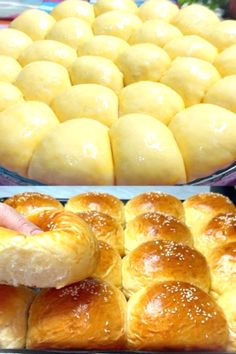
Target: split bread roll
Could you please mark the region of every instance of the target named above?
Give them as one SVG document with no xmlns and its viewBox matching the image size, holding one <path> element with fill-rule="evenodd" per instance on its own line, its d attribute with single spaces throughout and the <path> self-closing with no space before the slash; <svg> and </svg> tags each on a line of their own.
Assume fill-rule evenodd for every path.
<svg viewBox="0 0 236 354">
<path fill-rule="evenodd" d="M 208 292 L 210 288 L 210 272 L 206 260 L 203 255 L 197 251 L 185 245 L 178 244 L 172 241 L 160 240 L 154 240 L 142 244 L 129 253 L 122 261 L 122 283 L 124 292 L 127 297 L 129 297 L 139 290 L 154 283 L 166 281 L 185 281 L 198 287 L 206 292 Z"/>
<path fill-rule="evenodd" d="M 236 21 L 234 20 L 223 20 L 216 24 L 216 25 L 206 29 L 206 38 L 221 51 L 231 46 L 236 44 Z"/>
<path fill-rule="evenodd" d="M 93 349 L 101 350 L 110 349 L 123 349 L 125 342 L 125 331 L 126 301 L 124 296 L 120 290 L 107 283 L 97 279 L 87 279 L 59 290 L 51 289 L 41 292 L 36 298 L 31 308 L 28 326 L 27 349 L 84 349 L 88 350 Z"/>
<path fill-rule="evenodd" d="M 130 299 L 128 303 L 128 318 L 127 331 L 128 347 L 132 350 L 181 350 L 206 350 L 210 351 L 219 350 L 225 351 L 228 341 L 228 329 L 227 322 L 221 309 L 209 295 L 202 290 L 195 286 L 185 282 L 170 281 L 158 284 L 154 284 L 135 293 Z"/>
<path fill-rule="evenodd" d="M 23 349 L 25 346 L 27 330 L 28 311 L 31 304 L 35 296 L 34 292 L 30 289 L 23 287 L 14 288 L 14 287 L 6 285 L 0 285 L 0 310 L 1 314 L 0 327 L 0 348 L 5 349 Z"/>
<path fill-rule="evenodd" d="M 98 16 L 106 12 L 112 11 L 115 10 L 119 10 L 123 11 L 127 13 L 135 14 L 137 12 L 138 8 L 134 1 L 132 0 L 118 0 L 120 1 L 114 0 L 99 0 L 94 4 L 94 8 L 96 16 Z"/>
<path fill-rule="evenodd" d="M 236 45 L 234 45 L 230 47 L 221 52 L 217 57 L 215 62 L 215 66 L 219 72 L 223 77 L 231 75 L 236 75 L 236 64 L 235 60 L 236 54 Z"/>
<path fill-rule="evenodd" d="M 92 5 L 85 1 L 79 0 L 68 0 L 58 4 L 58 5 L 54 7 L 51 13 L 51 14 L 57 21 L 68 17 L 75 17 L 86 21 L 91 24 L 93 23 L 95 16 L 94 12 L 94 8 Z"/>
<path fill-rule="evenodd" d="M 8 56 L 13 58 L 17 60 L 23 50 L 29 46 L 32 42 L 32 41 L 30 37 L 24 33 L 15 29 L 9 28 L 5 28 L 0 30 L 0 55 Z"/>
<path fill-rule="evenodd" d="M 171 185 L 185 183 L 186 179 L 184 163 L 176 142 L 170 130 L 162 123 L 156 119 L 150 116 L 142 114 L 131 114 L 122 117 L 113 125 L 110 131 L 110 135 L 115 169 L 116 183 L 119 185 Z"/>
<path fill-rule="evenodd" d="M 236 115 L 232 112 L 224 108 L 210 104 L 199 104 L 188 108 L 176 115 L 172 120 L 169 126 L 176 140 L 184 160 L 187 176 L 187 180 L 191 181 L 205 176 L 209 176 L 222 169 L 226 168 L 235 162 L 236 158 Z"/>
<path fill-rule="evenodd" d="M 22 69 L 22 68 L 18 62 L 13 58 L 9 56 L 4 55 L 0 55 L 0 80 L 5 82 L 14 83 L 19 74 Z M 1 30 L 0 32 L 1 34 Z"/>
<path fill-rule="evenodd" d="M 64 286 L 86 278 L 94 272 L 97 265 L 99 255 L 97 242 L 89 226 L 81 219 L 72 213 L 62 211 L 53 210 L 40 213 L 37 218 L 34 218 L 34 223 L 45 232 L 27 236 L 16 231 L 0 228 L 1 243 L 0 244 L 0 281 L 14 286 L 23 285 L 31 287 L 46 288 L 52 287 L 59 288 Z"/>
<path fill-rule="evenodd" d="M 32 156 L 28 171 L 28 177 L 51 185 L 114 185 L 114 179 L 113 162 L 108 132 L 108 128 L 95 120 L 83 118 L 85 119 L 74 119 L 63 123 L 48 132 L 37 147 Z"/>
<path fill-rule="evenodd" d="M 168 22 L 172 22 L 173 20 L 177 15 L 179 11 L 178 6 L 171 1 L 159 0 L 149 0 L 144 2 L 145 3 L 140 6 L 138 13 L 139 16 L 144 22 L 148 20 L 155 19 L 159 19 Z"/>
<path fill-rule="evenodd" d="M 1 112 L 13 105 L 17 103 L 22 102 L 24 101 L 22 93 L 17 87 L 8 82 L 4 82 L 0 81 L 0 112 Z"/>
</svg>

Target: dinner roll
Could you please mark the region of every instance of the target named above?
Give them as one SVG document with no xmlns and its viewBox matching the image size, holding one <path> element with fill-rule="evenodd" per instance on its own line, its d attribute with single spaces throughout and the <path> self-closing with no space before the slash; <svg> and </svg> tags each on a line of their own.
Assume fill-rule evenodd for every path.
<svg viewBox="0 0 236 354">
<path fill-rule="evenodd" d="M 183 99 L 186 107 L 196 104 L 200 103 L 204 97 L 206 91 L 220 79 L 220 75 L 212 64 L 197 58 L 187 57 L 177 57 L 172 63 L 169 69 L 163 74 L 161 81 L 164 84 L 169 86 L 177 92 Z"/>
<path fill-rule="evenodd" d="M 209 31 L 206 31 L 206 38 L 221 51 L 233 45 L 236 45 L 236 21 L 234 20 L 225 20 L 218 23 L 213 27 L 211 28 L 210 26 Z"/>
<path fill-rule="evenodd" d="M 94 120 L 83 118 L 85 119 L 76 119 L 66 122 L 51 130 L 41 141 L 34 153 L 28 171 L 28 178 L 35 179 L 44 183 L 52 185 L 113 185 L 114 181 L 113 162 L 108 132 L 108 128 Z"/>
<path fill-rule="evenodd" d="M 235 113 L 236 113 L 236 103 L 234 97 L 234 93 L 236 89 L 236 75 L 232 75 L 224 78 L 220 80 L 214 85 L 209 89 L 204 98 L 204 102 L 207 103 L 214 104 L 225 108 Z"/>
<path fill-rule="evenodd" d="M 129 43 L 133 44 L 144 43 L 152 43 L 157 45 L 158 46 L 163 47 L 165 44 L 174 39 L 180 38 L 183 36 L 181 32 L 174 26 L 168 23 L 161 20 L 149 20 L 145 22 L 144 22 L 142 26 L 135 32 L 133 34 L 129 39 Z"/>
<path fill-rule="evenodd" d="M 89 40 L 93 37 L 93 33 L 91 27 L 88 22 L 82 20 L 75 17 L 69 17 L 61 20 L 57 21 L 48 34 L 46 38 L 49 39 L 61 42 L 70 46 L 75 49 L 76 49 L 82 44 Z"/>
<path fill-rule="evenodd" d="M 0 30 L 0 55 L 8 56 L 17 59 L 23 50 L 29 46 L 32 42 L 31 38 L 29 36 L 22 32 L 15 29 L 9 28 L 5 28 Z"/>
<path fill-rule="evenodd" d="M 55 23 L 55 19 L 50 15 L 43 11 L 36 9 L 29 9 L 31 10 L 27 10 L 22 13 L 15 19 L 11 22 L 10 27 L 16 29 L 25 33 L 35 41 L 36 40 L 44 39 Z"/>
<path fill-rule="evenodd" d="M 140 18 L 144 21 L 150 20 L 153 19 L 159 19 L 168 22 L 170 22 L 175 18 L 179 11 L 177 6 L 172 2 L 171 1 L 153 0 L 149 0 L 144 2 L 140 8 L 138 13 Z"/>
<path fill-rule="evenodd" d="M 178 244 L 172 241 L 160 240 L 145 242 L 133 250 L 122 260 L 122 283 L 125 295 L 129 297 L 140 289 L 150 285 L 153 283 L 173 280 L 180 281 L 185 281 L 196 286 L 205 291 L 208 292 L 210 287 L 210 272 L 205 258 L 197 251 L 185 245 Z"/>
<path fill-rule="evenodd" d="M 172 120 L 169 126 L 176 140 L 184 160 L 187 176 L 187 180 L 189 181 L 206 176 L 212 175 L 213 173 L 225 168 L 235 162 L 236 158 L 236 115 L 228 110 L 218 106 L 209 104 L 199 104 L 186 109 L 175 116 Z"/>
<path fill-rule="evenodd" d="M 209 295 L 202 290 L 195 286 L 185 282 L 169 281 L 161 283 L 157 283 L 141 290 L 132 296 L 128 303 L 128 326 L 127 330 L 128 344 L 129 348 L 133 350 L 200 350 L 225 350 L 228 342 L 228 326 L 222 310 Z"/>
<path fill-rule="evenodd" d="M 31 308 L 29 322 L 27 341 L 27 348 L 32 349 L 87 349 L 85 350 L 94 349 L 119 349 L 123 348 L 125 341 L 125 328 L 126 302 L 123 294 L 118 289 L 107 283 L 97 279 L 87 279 L 59 290 L 51 289 L 41 292 L 36 298 Z"/>
<path fill-rule="evenodd" d="M 88 193 L 83 193 L 75 196 L 69 199 L 65 206 L 65 209 L 76 213 L 81 212 L 94 211 L 103 213 L 108 215 L 116 219 L 119 224 L 124 224 L 124 206 L 123 202 L 116 197 L 112 195 L 107 193 L 95 192 L 86 192 Z"/>
<path fill-rule="evenodd" d="M 133 14 L 137 12 L 138 9 L 137 6 L 133 0 L 118 0 L 120 1 L 114 0 L 99 0 L 94 4 L 94 8 L 96 16 L 98 16 L 106 12 L 116 10 L 121 10 L 125 12 Z"/>
<path fill-rule="evenodd" d="M 54 99 L 52 103 L 52 108 L 61 122 L 72 119 L 77 118 L 90 118 L 98 121 L 110 127 L 118 118 L 118 99 L 115 93 L 110 89 L 106 87 L 100 85 L 94 84 L 83 84 L 81 85 L 77 85 L 69 88 Z"/>
<path fill-rule="evenodd" d="M 71 80 L 73 85 L 82 84 L 98 84 L 109 88 L 113 90 L 118 95 L 123 87 L 123 75 L 112 61 L 106 58 L 101 57 L 97 56 L 81 56 L 75 60 L 69 69 Z"/>
<path fill-rule="evenodd" d="M 98 241 L 99 253 L 99 260 L 96 268 L 94 274 L 93 272 L 93 277 L 98 278 L 111 284 L 116 287 L 121 288 L 121 258 L 118 252 L 107 243 L 102 241 Z"/>
<path fill-rule="evenodd" d="M 126 254 L 133 250 L 140 245 L 148 241 L 157 240 L 162 240 L 173 241 L 177 243 L 189 246 L 193 246 L 192 236 L 187 226 L 182 222 L 173 216 L 164 213 L 158 212 L 149 212 L 138 215 L 133 219 L 128 222 L 125 231 L 125 248 Z"/>
<path fill-rule="evenodd" d="M 119 112 L 120 116 L 126 115 L 134 113 L 146 114 L 154 117 L 159 120 L 164 124 L 168 124 L 171 120 L 176 114 L 184 109 L 184 103 L 180 95 L 179 95 L 173 90 L 169 87 L 160 83 L 157 83 L 149 81 L 142 81 L 129 85 L 122 90 L 119 97 Z"/>
<path fill-rule="evenodd" d="M 97 265 L 99 255 L 97 242 L 91 230 L 87 224 L 75 214 L 59 210 L 46 210 L 39 214 L 34 218 L 34 222 L 43 232 L 27 236 L 16 231 L 0 228 L 1 243 L 0 248 L 0 281 L 14 286 L 21 285 L 32 287 L 44 288 L 53 287 L 60 288 L 64 286 L 84 279 L 93 274 Z"/>
<path fill-rule="evenodd" d="M 128 41 L 133 32 L 137 30 L 142 24 L 142 22 L 135 14 L 126 13 L 122 11 L 114 10 L 115 11 L 110 11 L 102 14 L 96 18 L 93 24 L 93 30 L 95 35 L 110 35 L 115 36 L 124 40 Z"/>
<path fill-rule="evenodd" d="M 87 2 L 86 1 L 76 0 L 67 0 L 60 3 L 56 6 L 52 10 L 51 14 L 57 21 L 68 17 L 75 17 L 86 21 L 90 23 L 90 24 L 93 23 L 95 17 L 94 10 L 93 6 Z"/>
<path fill-rule="evenodd" d="M 18 60 L 22 66 L 24 66 L 32 62 L 39 61 L 51 61 L 62 65 L 67 68 L 74 62 L 76 58 L 76 51 L 71 47 L 60 42 L 55 41 L 51 40 L 41 40 L 34 42 L 25 49 L 21 54 Z"/>
<path fill-rule="evenodd" d="M 28 102 L 20 102 L 11 106 L 4 111 L 0 113 L 0 165 L 8 169 L 17 172 L 26 177 L 28 167 L 33 153 L 42 139 L 52 128 L 57 126 L 59 123 L 55 115 L 52 111 L 45 103 L 30 101 Z"/>
<path fill-rule="evenodd" d="M 169 129 L 162 123 L 153 117 L 142 114 L 131 114 L 122 117 L 114 124 L 110 130 L 111 143 L 113 154 L 116 182 L 119 185 L 162 185 L 160 184 L 171 185 L 181 183 L 185 183 L 186 179 L 185 170 L 182 157 L 175 140 Z"/>
<path fill-rule="evenodd" d="M 23 349 L 25 346 L 27 327 L 28 311 L 34 297 L 34 292 L 30 289 L 24 287 L 20 287 L 16 288 L 6 285 L 0 285 L 0 309 L 1 313 L 0 328 L 0 348 L 5 349 Z"/>
<path fill-rule="evenodd" d="M 167 52 L 171 59 L 175 59 L 177 57 L 193 57 L 207 61 L 213 63 L 215 60 L 218 53 L 217 49 L 210 43 L 203 38 L 196 35 L 188 35 L 179 37 L 172 39 L 164 46 L 164 50 Z"/>
<path fill-rule="evenodd" d="M 22 69 L 19 63 L 13 58 L 9 56 L 1 55 L 0 56 L 0 80 L 6 82 L 12 83 L 15 82 L 16 79 Z"/>
<path fill-rule="evenodd" d="M 23 98 L 22 92 L 15 86 L 8 82 L 4 82 L 0 81 L 0 112 L 4 111 L 4 110 L 13 105 L 16 103 L 24 101 Z"/>
<path fill-rule="evenodd" d="M 190 229 L 193 236 L 196 241 L 199 235 L 205 228 L 210 221 L 218 215 L 224 213 L 235 213 L 236 209 L 233 203 L 225 196 L 221 194 L 213 193 L 201 193 L 192 196 L 186 199 L 183 204 L 185 215 L 186 224 Z M 224 218 L 217 219 L 216 220 L 217 224 L 220 228 L 224 223 Z M 226 224 L 226 230 L 228 228 Z M 228 219 L 228 217 L 225 218 Z"/>
<path fill-rule="evenodd" d="M 90 55 L 95 56 L 100 56 L 111 60 L 115 62 L 121 53 L 129 47 L 128 43 L 122 39 L 114 36 L 106 35 L 99 35 L 95 36 L 85 43 L 78 48 L 78 56 Z"/>
<path fill-rule="evenodd" d="M 124 75 L 124 80 L 125 86 L 135 82 L 147 80 L 152 81 L 159 81 L 164 72 L 169 68 L 171 62 L 169 57 L 165 51 L 161 48 L 153 44 L 149 43 L 142 44 L 137 44 L 130 47 L 123 52 L 118 58 L 116 63 L 119 68 Z"/>
<path fill-rule="evenodd" d="M 236 45 L 234 45 L 230 47 L 221 52 L 217 57 L 215 62 L 215 66 L 219 72 L 223 77 L 225 76 L 232 75 L 236 75 L 236 64 L 235 60 L 236 52 Z"/>
<path fill-rule="evenodd" d="M 137 216 L 145 213 L 156 212 L 161 212 L 173 216 L 179 220 L 184 222 L 185 218 L 184 208 L 180 200 L 174 196 L 166 193 L 158 192 L 146 192 L 136 196 L 129 200 L 125 207 L 125 215 L 126 221 L 132 220 Z"/>
<path fill-rule="evenodd" d="M 93 210 L 88 211 L 80 212 L 79 211 L 78 216 L 88 223 L 97 239 L 105 242 L 115 249 L 122 256 L 124 253 L 124 232 L 122 227 L 121 222 L 123 223 L 123 220 L 118 220 L 111 216 L 107 214 Z M 67 207 L 71 208 L 68 202 Z M 120 208 L 123 209 L 122 203 Z M 94 204 L 90 203 L 89 206 Z M 84 198 L 85 200 L 85 195 Z M 73 206 L 72 209 L 73 211 Z"/>
</svg>

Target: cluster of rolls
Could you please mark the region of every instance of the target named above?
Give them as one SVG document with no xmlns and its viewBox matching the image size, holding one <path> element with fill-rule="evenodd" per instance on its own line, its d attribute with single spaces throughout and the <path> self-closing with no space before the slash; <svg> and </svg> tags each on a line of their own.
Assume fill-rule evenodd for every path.
<svg viewBox="0 0 236 354">
<path fill-rule="evenodd" d="M 166 0 L 147 0 L 139 9 L 133 0 L 98 0 L 94 6 L 83 0 L 66 0 L 55 7 L 51 14 L 36 10 L 28 10 L 16 18 L 8 28 L 0 30 L 0 140 L 0 165 L 21 175 L 47 184 L 98 185 L 140 185 L 181 184 L 208 176 L 233 164 L 236 159 L 236 106 L 234 95 L 236 84 L 236 20 L 220 20 L 217 15 L 204 6 L 194 4 L 179 10 L 176 4 Z"/>
<path fill-rule="evenodd" d="M 0 346 L 4 348 L 59 349 L 76 349 L 119 350 L 123 349 L 144 350 L 236 350 L 236 206 L 223 195 L 210 193 L 195 195 L 183 203 L 174 196 L 156 192 L 144 193 L 133 198 L 125 205 L 113 195 L 89 192 L 72 197 L 64 206 L 54 198 L 36 193 L 26 193 L 9 198 L 5 202 L 41 228 L 42 233 L 26 236 L 7 229 L 0 228 L 0 284 L 0 307 L 1 311 Z M 43 288 L 36 295 L 30 287 Z"/>
</svg>

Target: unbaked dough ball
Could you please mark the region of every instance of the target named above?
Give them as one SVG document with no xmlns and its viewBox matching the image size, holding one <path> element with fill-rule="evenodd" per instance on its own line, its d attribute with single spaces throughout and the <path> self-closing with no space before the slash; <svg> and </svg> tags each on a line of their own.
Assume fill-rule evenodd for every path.
<svg viewBox="0 0 236 354">
<path fill-rule="evenodd" d="M 236 75 L 232 75 L 224 78 L 220 80 L 214 85 L 210 88 L 205 97 L 204 100 L 205 103 L 209 103 L 217 105 L 225 108 L 235 113 L 236 113 L 236 102 L 235 98 L 236 86 Z"/>
<path fill-rule="evenodd" d="M 236 21 L 234 20 L 226 20 L 219 22 L 217 25 L 210 27 L 210 30 L 206 32 L 206 38 L 221 51 L 235 44 L 236 44 Z"/>
<path fill-rule="evenodd" d="M 22 51 L 29 46 L 32 42 L 31 38 L 24 33 L 20 31 L 13 29 L 10 28 L 0 29 L 0 55 L 3 55 L 12 57 L 16 59 L 18 59 L 19 56 Z"/>
<path fill-rule="evenodd" d="M 236 75 L 236 59 L 235 61 L 236 55 L 236 45 L 234 45 L 230 47 L 221 52 L 216 59 L 215 64 L 215 66 L 219 72 L 223 77 L 225 76 L 232 75 Z"/>
<path fill-rule="evenodd" d="M 176 27 L 166 22 L 159 20 L 151 20 L 144 22 L 144 24 L 130 37 L 129 42 L 130 44 L 147 43 L 152 43 L 162 47 L 167 43 L 172 40 L 183 37 L 183 36 L 179 29 Z"/>
<path fill-rule="evenodd" d="M 84 84 L 82 85 L 77 85 L 70 88 L 55 98 L 52 103 L 52 108 L 61 122 L 72 119 L 77 118 L 89 118 L 94 119 L 110 127 L 118 118 L 118 100 L 117 96 L 111 89 L 95 84 Z"/>
<path fill-rule="evenodd" d="M 22 92 L 26 100 L 32 100 L 41 101 L 50 104 L 53 98 L 71 86 L 69 75 L 66 69 L 62 66 L 56 63 L 51 62 L 47 61 L 36 61 L 25 66 L 20 73 L 17 78 L 15 84 Z"/>
<path fill-rule="evenodd" d="M 210 43 L 204 39 L 198 36 L 194 35 L 188 35 L 180 38 L 177 38 L 170 41 L 164 46 L 164 50 L 167 52 L 171 59 L 175 59 L 177 57 L 193 57 L 207 61 L 213 63 L 215 60 L 218 53 L 217 49 Z"/>
<path fill-rule="evenodd" d="M 195 58 L 179 57 L 174 60 L 171 65 L 170 69 L 166 71 L 161 80 L 162 83 L 169 86 L 177 92 L 183 99 L 185 103 L 186 107 L 191 106 L 197 104 L 201 102 L 207 90 L 220 79 L 220 75 L 213 65 L 207 62 L 200 59 Z"/>
<path fill-rule="evenodd" d="M 6 109 L 12 105 L 21 101 L 23 101 L 23 96 L 20 90 L 15 86 L 10 83 L 6 82 L 1 82 L 0 80 L 0 112 L 4 111 Z"/>
<path fill-rule="evenodd" d="M 61 42 L 70 46 L 75 49 L 76 49 L 81 45 L 93 37 L 93 33 L 91 27 L 88 22 L 77 18 L 69 17 L 56 22 L 56 23 L 48 34 L 46 38 L 49 39 Z"/>
<path fill-rule="evenodd" d="M 148 81 L 143 81 L 129 85 L 122 90 L 119 99 L 120 103 L 119 108 L 120 117 L 121 116 L 133 113 L 141 113 L 145 114 L 150 115 L 161 121 L 163 123 L 168 125 L 170 121 L 176 114 L 184 109 L 184 103 L 181 97 L 173 90 L 167 86 L 160 83 L 156 83 Z"/>
<path fill-rule="evenodd" d="M 18 60 L 22 66 L 24 66 L 32 62 L 37 61 L 50 61 L 55 62 L 64 66 L 69 67 L 75 60 L 77 56 L 75 50 L 69 46 L 57 41 L 49 40 L 42 40 L 34 42 L 25 49 L 21 54 Z"/>
<path fill-rule="evenodd" d="M 167 22 L 171 22 L 177 15 L 179 11 L 178 7 L 174 3 L 170 1 L 160 0 L 147 0 L 139 9 L 139 15 L 142 20 L 145 21 L 153 19 L 159 19 Z"/>
<path fill-rule="evenodd" d="M 146 43 L 144 44 L 137 44 L 129 48 L 122 53 L 117 60 L 117 65 L 121 71 L 124 75 L 125 86 L 135 82 L 147 80 L 150 81 L 159 81 L 164 72 L 169 68 L 171 61 L 169 57 L 165 51 L 161 48 L 153 44 Z"/>
<path fill-rule="evenodd" d="M 76 59 L 76 60 L 69 69 L 71 80 L 73 85 L 80 84 L 85 84 L 92 83 L 97 84 L 108 87 L 118 94 L 123 87 L 123 74 L 119 70 L 117 66 L 109 59 L 97 56 L 83 56 Z"/>
<path fill-rule="evenodd" d="M 59 124 L 59 123 L 55 115 L 52 111 L 46 104 L 39 102 L 25 102 L 19 103 L 13 105 L 0 114 L 0 164 L 7 169 L 17 172 L 26 177 L 29 163 L 33 152 L 46 133 L 54 127 Z"/>
<path fill-rule="evenodd" d="M 13 83 L 16 79 L 22 69 L 22 68 L 18 62 L 13 58 L 9 56 L 1 55 L 0 56 L 0 81 L 3 81 Z"/>
<path fill-rule="evenodd" d="M 32 158 L 28 173 L 28 177 L 35 179 L 47 184 L 70 185 L 112 185 L 114 181 L 112 156 L 109 139 L 108 128 L 100 123 L 90 119 L 75 119 L 61 124 L 46 135 L 37 148 Z"/>
<path fill-rule="evenodd" d="M 173 24 L 179 28 L 183 34 L 188 35 L 198 35 L 205 38 L 207 32 L 210 27 L 217 25 L 220 21 L 217 15 L 207 7 L 199 4 L 192 4 L 181 9 L 176 17 L 173 21 Z"/>
<path fill-rule="evenodd" d="M 94 6 L 94 8 L 96 16 L 98 16 L 106 12 L 112 11 L 115 10 L 120 10 L 125 12 L 134 14 L 137 12 L 138 8 L 134 0 L 97 0 Z"/>
<path fill-rule="evenodd" d="M 131 114 L 121 118 L 111 127 L 110 134 L 115 168 L 116 182 L 119 185 L 172 185 L 186 182 L 185 170 L 183 160 L 178 147 L 170 130 L 162 123 L 156 119 L 150 116 L 142 114 Z"/>
<path fill-rule="evenodd" d="M 223 169 L 234 162 L 236 159 L 236 115 L 228 110 L 218 106 L 209 104 L 198 104 L 179 113 L 174 117 L 169 127 L 174 135 L 184 159 L 188 180 L 188 182 L 198 178 L 212 175 L 216 171 Z"/>
<path fill-rule="evenodd" d="M 51 29 L 55 23 L 55 19 L 44 11 L 39 10 L 35 9 L 31 9 L 26 11 L 19 15 L 16 19 L 11 22 L 10 27 L 16 29 L 25 33 L 34 40 L 37 40 L 44 39 L 47 34 Z"/>
<path fill-rule="evenodd" d="M 99 36 L 95 36 L 88 41 L 84 43 L 81 47 L 79 47 L 77 52 L 79 57 L 80 56 L 87 55 L 99 56 L 104 57 L 113 61 L 114 62 L 116 61 L 120 54 L 128 48 L 129 48 L 129 44 L 125 41 L 123 39 L 113 36 L 101 35 L 97 35 Z"/>
<path fill-rule="evenodd" d="M 68 17 L 75 17 L 86 21 L 90 23 L 90 24 L 93 23 L 95 17 L 94 10 L 93 6 L 87 2 L 82 0 L 67 0 L 60 3 L 52 10 L 51 14 L 57 21 Z"/>
<path fill-rule="evenodd" d="M 120 11 L 109 11 L 97 17 L 93 24 L 94 35 L 110 35 L 118 37 L 126 41 L 128 41 L 131 35 L 142 25 L 142 21 L 135 15 L 127 13 Z"/>
</svg>

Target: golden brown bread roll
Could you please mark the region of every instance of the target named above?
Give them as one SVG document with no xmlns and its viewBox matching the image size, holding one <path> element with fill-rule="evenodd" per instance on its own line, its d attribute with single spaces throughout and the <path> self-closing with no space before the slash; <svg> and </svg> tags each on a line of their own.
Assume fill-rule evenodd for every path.
<svg viewBox="0 0 236 354">
<path fill-rule="evenodd" d="M 30 236 L 23 235 L 18 232 L 2 228 L 0 228 L 0 282 L 16 286 L 21 285 L 43 288 L 53 287 L 60 288 L 68 284 L 84 279 L 93 273 L 97 264 L 98 258 L 98 251 L 97 242 L 91 230 L 87 224 L 75 214 L 63 211 L 52 210 L 40 213 L 34 219 L 34 223 L 44 231 L 44 232 Z"/>
<path fill-rule="evenodd" d="M 172 241 L 160 240 L 145 242 L 133 250 L 122 260 L 122 283 L 125 295 L 129 297 L 139 290 L 154 283 L 166 281 L 185 281 L 198 287 L 206 292 L 208 292 L 210 288 L 210 273 L 207 262 L 203 255 L 199 252 L 185 245 L 178 244 Z"/>
<path fill-rule="evenodd" d="M 51 14 L 57 21 L 64 18 L 71 17 L 75 17 L 86 21 L 91 24 L 94 20 L 95 16 L 94 11 L 94 9 L 92 5 L 85 1 L 77 0 L 68 0 L 66 1 L 61 2 L 56 6 L 54 7 L 51 13 Z"/>
<path fill-rule="evenodd" d="M 228 342 L 228 326 L 222 310 L 209 295 L 202 290 L 186 282 L 181 282 L 171 281 L 152 285 L 139 291 L 131 297 L 128 303 L 128 326 L 127 330 L 128 344 L 129 348 L 135 350 L 218 350 L 225 350 Z"/>
<path fill-rule="evenodd" d="M 14 288 L 14 287 L 6 285 L 0 285 L 0 311 L 1 315 L 0 320 L 0 348 L 5 349 L 23 349 L 25 346 L 27 329 L 28 311 L 31 304 L 35 296 L 34 292 L 30 289 L 23 287 Z"/>
<path fill-rule="evenodd" d="M 120 224 L 124 224 L 124 205 L 121 200 L 116 197 L 112 195 L 107 193 L 93 192 L 84 193 L 71 197 L 65 205 L 65 209 L 77 213 L 87 211 L 95 211 L 110 215 L 112 217 L 117 220 Z"/>
<path fill-rule="evenodd" d="M 17 60 L 23 50 L 29 46 L 32 42 L 31 38 L 24 33 L 15 29 L 9 28 L 5 28 L 0 30 L 0 54 L 2 55 L 11 57 Z"/>
<path fill-rule="evenodd" d="M 54 289 L 50 289 L 42 292 L 38 295 L 31 308 L 29 320 L 27 343 L 27 348 L 32 349 L 97 349 L 101 350 L 106 349 L 120 349 L 124 347 L 125 339 L 125 330 L 126 302 L 123 294 L 118 289 L 107 283 L 97 279 L 87 279 L 82 281 L 58 290 Z"/>
<path fill-rule="evenodd" d="M 193 244 L 192 236 L 187 226 L 182 222 L 176 218 L 170 215 L 164 213 L 158 212 L 149 212 L 142 214 L 138 215 L 127 223 L 125 231 L 125 249 L 126 253 L 127 253 L 143 243 L 154 240 L 165 240 L 172 241 L 189 246 L 192 246 Z"/>
<path fill-rule="evenodd" d="M 96 278 L 100 279 L 109 283 L 116 287 L 121 288 L 121 258 L 118 252 L 107 243 L 102 241 L 98 241 L 99 254 L 99 258 L 97 266 L 92 276 Z"/>
<path fill-rule="evenodd" d="M 118 220 L 111 216 L 107 214 L 100 212 L 91 210 L 89 211 L 79 212 L 77 215 L 85 221 L 91 228 L 96 238 L 100 241 L 104 241 L 115 249 L 122 256 L 124 253 L 124 233 L 123 228 L 121 224 Z"/>
<path fill-rule="evenodd" d="M 143 5 L 139 8 L 138 14 L 139 16 L 144 22 L 148 20 L 154 19 L 158 19 L 162 20 L 166 22 L 172 22 L 173 20 L 177 15 L 179 11 L 178 6 L 171 1 L 159 0 L 148 0 L 150 1 L 145 1 Z"/>
</svg>

